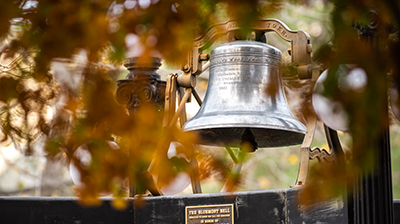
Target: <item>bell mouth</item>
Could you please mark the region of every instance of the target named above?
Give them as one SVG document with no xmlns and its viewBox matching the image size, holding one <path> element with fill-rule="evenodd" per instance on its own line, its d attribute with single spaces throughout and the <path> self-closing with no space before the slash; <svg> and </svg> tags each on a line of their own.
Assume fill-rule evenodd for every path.
<svg viewBox="0 0 400 224">
<path fill-rule="evenodd" d="M 231 115 L 224 115 L 204 116 L 193 119 L 189 121 L 184 125 L 183 130 L 196 133 L 199 136 L 201 144 L 222 146 L 239 147 L 240 145 L 241 139 L 246 129 L 250 130 L 254 136 L 259 148 L 280 147 L 301 144 L 306 132 L 304 125 L 294 118 L 284 116 L 268 117 L 259 115 L 245 116 L 246 122 L 237 123 L 244 120 L 244 115 Z"/>
<path fill-rule="evenodd" d="M 236 127 L 234 128 L 212 128 L 200 130 L 190 131 L 197 133 L 200 138 L 200 143 L 206 145 L 224 146 L 235 147 L 240 147 L 241 139 L 246 129 L 249 129 L 253 134 L 255 138 L 255 142 L 257 143 L 259 148 L 279 147 L 295 145 L 300 144 L 303 140 L 305 134 L 290 131 L 282 130 L 271 129 L 257 128 L 252 128 L 244 127 L 242 128 Z"/>
</svg>

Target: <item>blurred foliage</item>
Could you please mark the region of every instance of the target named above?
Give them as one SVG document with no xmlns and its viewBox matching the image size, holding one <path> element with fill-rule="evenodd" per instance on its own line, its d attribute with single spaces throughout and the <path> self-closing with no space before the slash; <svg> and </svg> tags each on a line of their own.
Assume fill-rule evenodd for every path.
<svg viewBox="0 0 400 224">
<path fill-rule="evenodd" d="M 324 84 L 324 95 L 340 103 L 347 113 L 349 121 L 349 132 L 352 138 L 351 152 L 347 154 L 346 164 L 327 167 L 323 169 L 311 169 L 314 176 L 313 181 L 325 180 L 327 188 L 322 192 L 317 191 L 310 184 L 301 200 L 306 201 L 320 200 L 331 197 L 331 193 L 339 193 L 337 189 L 343 189 L 349 183 L 355 181 L 361 173 L 371 173 L 377 167 L 378 149 L 383 150 L 379 145 L 389 124 L 388 107 L 388 90 L 391 85 L 387 82 L 392 78 L 397 84 L 399 75 L 398 63 L 399 59 L 395 54 L 400 43 L 396 40 L 398 35 L 400 5 L 391 1 L 332 1 L 334 5 L 331 19 L 333 30 L 332 41 L 319 49 L 314 55 L 314 59 L 322 63 L 330 71 Z M 338 69 L 340 64 L 355 64 L 366 72 L 367 84 L 361 89 L 341 88 L 339 84 L 340 80 Z"/>
<path fill-rule="evenodd" d="M 99 194 L 111 192 L 116 196 L 123 197 L 127 179 L 138 186 L 147 184 L 140 176 L 154 161 L 153 168 L 160 185 L 165 185 L 177 174 L 174 162 L 165 158 L 170 141 L 179 141 L 184 145 L 180 149 L 189 159 L 195 154 L 200 160 L 201 179 L 206 179 L 213 175 L 222 180 L 231 177 L 232 183 L 240 185 L 241 179 L 229 170 L 231 165 L 222 159 L 214 158 L 195 149 L 196 137 L 180 132 L 178 128 L 162 129 L 159 121 L 163 118 L 159 111 L 151 105 L 144 104 L 130 117 L 125 107 L 115 101 L 115 79 L 119 71 L 104 64 L 118 65 L 125 57 L 139 56 L 143 57 L 160 56 L 169 64 L 180 65 L 192 46 L 192 40 L 213 24 L 232 18 L 237 19 L 243 32 L 260 17 L 270 17 L 291 4 L 297 4 L 310 8 L 314 2 L 310 0 L 270 0 L 266 1 L 252 0 L 211 0 L 189 1 L 150 0 L 146 1 L 124 0 L 15 0 L 0 2 L 0 36 L 1 40 L 0 91 L 1 140 L 24 143 L 22 150 L 28 155 L 32 153 L 30 144 L 42 136 L 46 136 L 46 150 L 51 157 L 57 158 L 64 152 L 80 172 L 84 187 L 78 189 L 79 196 L 87 203 L 97 203 Z M 350 124 L 350 134 L 353 139 L 352 161 L 339 173 L 335 166 L 324 169 L 314 169 L 314 179 L 330 181 L 330 189 L 323 189 L 328 193 L 340 189 L 361 170 L 370 170 L 374 165 L 373 145 L 368 143 L 375 142 L 389 122 L 387 115 L 387 73 L 391 73 L 392 80 L 400 87 L 400 75 L 398 30 L 400 19 L 400 5 L 397 1 L 360 0 L 356 1 L 336 0 L 322 0 L 323 4 L 331 4 L 333 10 L 330 17 L 332 36 L 329 42 L 321 44 L 314 55 L 314 60 L 330 68 L 324 94 L 342 103 L 349 116 Z M 335 72 L 340 64 L 357 64 L 368 73 L 367 87 L 360 91 L 338 89 Z M 82 68 L 65 74 L 69 79 L 60 76 L 55 62 L 72 59 L 75 55 L 83 55 L 85 63 Z M 82 148 L 91 154 L 91 163 L 87 167 L 74 152 L 82 145 L 87 145 Z M 319 189 L 312 189 L 312 198 L 318 200 L 327 196 L 315 193 Z M 111 149 L 107 141 L 115 141 L 120 146 L 116 149 Z M 123 208 L 120 198 L 114 202 L 116 207 Z M 304 110 L 303 119 L 311 110 Z M 303 97 L 309 102 L 309 92 Z M 260 183 L 268 184 L 265 180 L 260 179 Z M 291 87 L 298 88 L 298 82 Z M 371 9 L 376 10 L 376 14 L 371 13 Z M 290 160 L 294 163 L 295 157 Z"/>
</svg>

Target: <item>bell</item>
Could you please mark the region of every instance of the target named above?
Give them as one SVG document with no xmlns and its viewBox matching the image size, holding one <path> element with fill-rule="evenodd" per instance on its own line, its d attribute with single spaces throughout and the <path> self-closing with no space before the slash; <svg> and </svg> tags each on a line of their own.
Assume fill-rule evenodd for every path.
<svg viewBox="0 0 400 224">
<path fill-rule="evenodd" d="M 250 41 L 237 41 L 221 45 L 212 50 L 210 57 L 210 72 L 208 85 L 203 104 L 197 114 L 182 127 L 184 131 L 198 132 L 203 144 L 235 147 L 240 146 L 244 139 L 253 139 L 259 147 L 276 147 L 300 144 L 306 131 L 304 125 L 293 117 L 288 108 L 282 88 L 280 67 L 282 58 L 280 50 L 265 43 Z M 273 95 L 269 95 L 266 90 L 268 84 L 275 85 L 277 92 Z"/>
</svg>

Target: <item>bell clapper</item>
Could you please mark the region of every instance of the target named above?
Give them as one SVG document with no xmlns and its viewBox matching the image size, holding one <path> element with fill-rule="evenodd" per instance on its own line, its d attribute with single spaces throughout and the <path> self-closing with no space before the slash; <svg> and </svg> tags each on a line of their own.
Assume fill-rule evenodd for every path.
<svg viewBox="0 0 400 224">
<path fill-rule="evenodd" d="M 251 128 L 246 128 L 242 136 L 242 138 L 240 144 L 240 150 L 244 151 L 245 152 L 253 152 L 257 150 L 258 149 L 258 145 L 253 134 L 250 129 Z"/>
</svg>

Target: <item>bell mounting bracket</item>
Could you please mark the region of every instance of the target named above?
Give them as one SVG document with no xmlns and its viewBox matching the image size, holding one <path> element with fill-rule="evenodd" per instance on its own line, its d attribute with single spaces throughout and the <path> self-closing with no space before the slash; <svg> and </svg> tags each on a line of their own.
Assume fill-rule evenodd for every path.
<svg viewBox="0 0 400 224">
<path fill-rule="evenodd" d="M 305 32 L 300 30 L 296 31 L 291 30 L 282 22 L 276 19 L 262 19 L 255 22 L 252 28 L 249 30 L 265 32 L 275 32 L 283 39 L 291 43 L 289 50 L 293 64 L 298 67 L 298 74 L 300 79 L 308 79 L 312 77 L 311 57 L 312 47 L 310 40 L 310 36 Z M 190 81 L 193 75 L 194 78 L 202 73 L 202 61 L 204 61 L 206 57 L 202 54 L 202 50 L 207 48 L 220 36 L 236 31 L 240 30 L 237 20 L 229 20 L 224 23 L 217 24 L 209 28 L 205 34 L 195 39 L 192 51 L 189 54 L 182 68 L 186 76 L 191 76 L 186 80 Z M 183 83 L 179 83 L 183 86 L 192 87 L 193 81 L 190 82 Z"/>
</svg>

